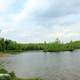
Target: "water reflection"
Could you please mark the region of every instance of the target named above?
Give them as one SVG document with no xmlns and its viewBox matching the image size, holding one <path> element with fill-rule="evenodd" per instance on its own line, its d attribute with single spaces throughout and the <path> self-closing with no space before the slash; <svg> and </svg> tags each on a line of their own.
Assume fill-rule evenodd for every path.
<svg viewBox="0 0 80 80">
<path fill-rule="evenodd" d="M 29 52 L 25 52 L 21 54 L 9 56 L 10 57 L 4 57 L 0 58 L 0 63 L 8 63 L 3 65 L 5 66 L 1 66 L 4 67 L 8 70 L 11 71 L 15 71 L 16 75 L 19 77 L 37 77 L 35 76 L 43 78 L 46 80 L 79 80 L 80 78 L 80 51 L 68 52 L 53 53 L 49 53 L 49 52 L 46 54 L 42 52 L 36 51 L 31 52 L 31 51 Z"/>
</svg>

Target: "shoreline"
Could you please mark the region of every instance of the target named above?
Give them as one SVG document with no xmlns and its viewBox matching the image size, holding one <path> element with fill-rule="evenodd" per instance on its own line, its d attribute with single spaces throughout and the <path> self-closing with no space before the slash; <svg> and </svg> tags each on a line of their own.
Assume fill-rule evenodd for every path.
<svg viewBox="0 0 80 80">
<path fill-rule="evenodd" d="M 58 53 L 56 52 L 60 53 L 58 52 L 68 52 L 66 51 L 72 52 L 76 50 L 80 50 L 80 49 L 75 49 L 73 50 L 66 50 L 54 51 L 50 51 L 38 50 L 34 50 L 22 51 L 17 51 L 11 50 L 13 51 L 8 51 L 0 52 L 0 57 L 5 57 L 16 54 L 20 54 L 22 52 L 35 51 L 41 51 L 45 53 L 49 52 L 53 53 L 52 52 Z"/>
<path fill-rule="evenodd" d="M 10 53 L 0 52 L 0 57 L 6 57 L 12 55 Z"/>
</svg>

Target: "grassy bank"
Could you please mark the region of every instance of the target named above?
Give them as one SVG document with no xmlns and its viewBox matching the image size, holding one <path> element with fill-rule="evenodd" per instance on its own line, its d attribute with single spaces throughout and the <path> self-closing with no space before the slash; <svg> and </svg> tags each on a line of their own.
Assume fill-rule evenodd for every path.
<svg viewBox="0 0 80 80">
<path fill-rule="evenodd" d="M 76 49 L 80 49 L 80 41 L 71 41 L 67 43 L 63 43 L 59 40 L 57 39 L 53 42 L 46 43 L 48 42 L 40 43 L 32 43 L 24 44 L 18 43 L 14 41 L 8 40 L 6 38 L 6 40 L 2 38 L 0 40 L 0 52 L 13 54 L 19 52 L 27 51 L 36 50 L 43 50 L 45 52 L 54 52 L 67 51 L 72 51 Z"/>
</svg>

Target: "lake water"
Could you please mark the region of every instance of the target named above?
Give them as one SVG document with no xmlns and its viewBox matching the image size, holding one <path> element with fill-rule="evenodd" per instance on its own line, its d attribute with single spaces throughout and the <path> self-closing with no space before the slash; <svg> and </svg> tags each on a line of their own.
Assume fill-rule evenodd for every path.
<svg viewBox="0 0 80 80">
<path fill-rule="evenodd" d="M 48 51 L 46 55 L 44 52 L 40 51 L 34 51 L 24 52 L 20 54 L 3 57 L 0 57 L 0 64 L 2 64 L 1 67 L 3 67 L 10 71 L 14 71 L 18 77 L 28 78 L 29 77 L 39 77 L 45 80 L 80 80 L 80 50 L 76 50 L 72 52 L 62 52 L 58 53 L 54 52 L 51 53 L 49 52 Z"/>
</svg>

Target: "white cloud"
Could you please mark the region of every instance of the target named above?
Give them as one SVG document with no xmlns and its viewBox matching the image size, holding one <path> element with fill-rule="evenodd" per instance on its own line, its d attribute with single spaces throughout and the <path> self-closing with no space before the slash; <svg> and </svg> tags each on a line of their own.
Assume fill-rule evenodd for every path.
<svg viewBox="0 0 80 80">
<path fill-rule="evenodd" d="M 41 11 L 41 12 L 46 10 L 46 8 L 47 10 L 50 5 L 48 0 L 46 0 L 46 3 L 45 0 L 29 0 L 25 2 L 24 5 L 23 9 L 18 13 L 17 14 L 13 16 L 13 21 L 18 22 L 23 21 L 25 18 L 27 20 L 34 17 L 33 13 L 40 11 Z M 45 3 L 45 7 L 44 5 Z"/>
<path fill-rule="evenodd" d="M 51 39 L 53 36 L 54 39 L 59 38 L 61 40 L 66 41 L 75 40 L 79 40 L 80 38 L 80 22 L 79 22 L 69 25 L 65 26 L 64 24 L 63 26 L 61 25 L 54 26 L 57 28 L 52 27 L 54 28 L 50 31 L 53 31 L 49 34 L 48 32 L 48 35 Z M 54 31 L 54 29 L 55 29 L 55 30 Z"/>
<path fill-rule="evenodd" d="M 2 12 L 7 11 L 11 4 L 13 4 L 13 0 L 0 0 L 0 12 Z"/>
<path fill-rule="evenodd" d="M 58 1 L 60 0 L 55 1 L 57 0 L 28 0 L 23 4 L 23 8 L 21 8 L 20 12 L 16 13 L 15 12 L 8 15 L 7 14 L 3 12 L 6 15 L 0 16 L 0 29 L 2 29 L 2 34 L 0 36 L 8 38 L 14 40 L 22 42 L 33 42 L 46 41 L 44 40 L 50 41 L 54 41 L 57 37 L 61 39 L 62 40 L 66 41 L 71 40 L 71 39 L 76 40 L 80 39 L 80 13 L 75 13 L 77 12 L 76 9 L 79 9 L 79 4 L 78 6 L 74 4 L 78 4 L 77 3 L 77 2 L 75 3 L 75 0 L 72 4 L 72 0 L 70 0 L 70 4 L 69 2 L 68 4 L 69 0 L 68 1 L 64 0 L 64 1 L 62 0 Z M 12 3 L 16 1 L 10 0 L 2 0 L 2 3 L 0 0 L 0 4 L 4 4 L 0 6 L 0 11 L 4 11 L 8 10 L 8 9 Z M 71 11 L 69 10 L 72 10 L 72 13 L 70 14 Z M 72 8 L 75 7 L 75 10 Z M 66 13 L 64 16 L 64 12 Z M 61 4 L 66 3 L 63 5 Z M 60 14 L 62 15 L 59 15 Z"/>
</svg>

